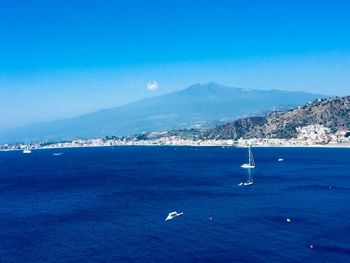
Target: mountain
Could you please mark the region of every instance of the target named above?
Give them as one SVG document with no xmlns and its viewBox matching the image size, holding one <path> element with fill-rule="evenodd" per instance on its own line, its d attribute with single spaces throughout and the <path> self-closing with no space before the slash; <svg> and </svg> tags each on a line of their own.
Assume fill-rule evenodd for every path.
<svg viewBox="0 0 350 263">
<path fill-rule="evenodd" d="M 319 124 L 329 128 L 334 133 L 339 130 L 343 129 L 350 130 L 350 96 L 345 97 L 340 97 L 325 99 L 318 99 L 301 107 L 283 112 L 278 111 L 272 112 L 266 116 L 260 117 L 251 117 L 239 119 L 224 125 L 220 125 L 212 129 L 208 129 L 201 134 L 201 137 L 208 139 L 228 139 L 251 138 L 291 138 L 296 137 L 297 133 L 296 128 L 314 124 Z"/>
<path fill-rule="evenodd" d="M 202 84 L 195 84 L 185 89 L 160 96 L 149 98 L 129 104 L 84 115 L 74 118 L 30 125 L 0 132 L 0 143 L 20 142 L 53 141 L 110 136 L 125 136 L 150 131 L 160 131 L 196 127 L 211 127 L 217 124 L 224 123 L 238 118 L 250 116 L 260 116 L 274 110 L 288 109 L 325 96 L 321 95 L 302 92 L 294 92 L 275 90 L 249 90 L 229 87 L 213 83 Z"/>
</svg>

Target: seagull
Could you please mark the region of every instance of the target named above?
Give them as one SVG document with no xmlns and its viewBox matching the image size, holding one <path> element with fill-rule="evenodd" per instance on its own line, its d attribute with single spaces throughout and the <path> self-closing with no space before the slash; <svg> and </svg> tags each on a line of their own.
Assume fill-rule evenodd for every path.
<svg viewBox="0 0 350 263">
<path fill-rule="evenodd" d="M 174 212 L 169 213 L 165 220 L 166 221 L 171 220 L 176 217 L 184 214 L 182 213 L 184 212 L 177 213 L 179 212 L 174 211 Z"/>
</svg>

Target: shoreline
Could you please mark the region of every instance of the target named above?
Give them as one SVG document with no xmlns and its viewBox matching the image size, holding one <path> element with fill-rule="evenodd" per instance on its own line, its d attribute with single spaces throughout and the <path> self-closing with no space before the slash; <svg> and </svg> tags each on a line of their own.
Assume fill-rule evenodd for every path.
<svg viewBox="0 0 350 263">
<path fill-rule="evenodd" d="M 116 144 L 114 145 L 89 145 L 79 146 L 45 147 L 31 148 L 32 151 L 37 150 L 56 150 L 63 149 L 86 148 L 100 148 L 109 147 L 107 148 L 116 147 L 208 147 L 231 148 L 245 148 L 249 145 L 233 145 L 221 144 L 223 145 L 215 144 L 196 145 L 188 144 L 125 144 L 121 145 Z M 252 147 L 257 148 L 350 148 L 350 143 L 340 143 L 338 144 L 328 144 L 322 145 L 318 144 L 308 145 L 287 145 L 289 144 L 281 145 L 252 145 Z M 23 151 L 23 149 L 0 149 L 0 152 L 19 151 Z"/>
</svg>

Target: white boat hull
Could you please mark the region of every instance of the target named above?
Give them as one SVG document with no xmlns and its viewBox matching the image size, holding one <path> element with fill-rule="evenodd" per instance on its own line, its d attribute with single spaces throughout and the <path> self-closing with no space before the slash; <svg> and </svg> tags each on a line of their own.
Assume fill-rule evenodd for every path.
<svg viewBox="0 0 350 263">
<path fill-rule="evenodd" d="M 253 185 L 253 182 L 243 182 L 238 185 L 240 186 L 249 186 Z"/>
<path fill-rule="evenodd" d="M 250 168 L 255 168 L 255 165 L 245 164 L 244 164 L 240 166 L 242 167 L 240 168 L 247 168 L 245 169 Z"/>
</svg>

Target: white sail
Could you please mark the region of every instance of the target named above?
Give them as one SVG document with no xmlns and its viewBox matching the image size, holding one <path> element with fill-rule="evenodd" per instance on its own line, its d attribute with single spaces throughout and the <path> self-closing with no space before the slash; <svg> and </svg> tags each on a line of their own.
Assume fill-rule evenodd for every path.
<svg viewBox="0 0 350 263">
<path fill-rule="evenodd" d="M 249 186 L 253 185 L 254 181 L 253 183 L 252 173 L 251 175 L 251 169 L 248 169 L 248 180 L 239 184 L 239 186 Z"/>
<path fill-rule="evenodd" d="M 252 184 L 253 183 L 252 172 L 251 174 L 251 169 L 248 169 L 248 179 L 247 183 L 251 183 Z"/>
<path fill-rule="evenodd" d="M 251 147 L 250 145 L 248 148 L 248 163 L 246 163 L 240 166 L 243 168 L 247 168 L 249 169 L 251 168 L 255 168 L 255 163 Z"/>
<path fill-rule="evenodd" d="M 248 151 L 248 163 L 242 165 L 241 167 L 244 168 L 248 169 L 248 180 L 239 184 L 241 186 L 249 186 L 253 185 L 254 182 L 253 181 L 251 169 L 254 168 L 255 168 L 255 163 L 253 155 L 251 146 L 249 146 Z"/>
</svg>

